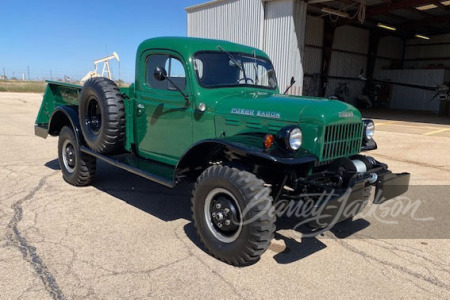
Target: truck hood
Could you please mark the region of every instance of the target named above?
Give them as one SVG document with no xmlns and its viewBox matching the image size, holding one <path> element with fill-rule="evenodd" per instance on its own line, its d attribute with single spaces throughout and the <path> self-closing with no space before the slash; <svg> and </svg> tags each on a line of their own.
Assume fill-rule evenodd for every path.
<svg viewBox="0 0 450 300">
<path fill-rule="evenodd" d="M 300 123 L 321 124 L 319 125 L 342 123 L 357 122 L 361 121 L 361 113 L 354 107 L 346 103 L 335 100 L 330 100 L 323 98 L 291 96 L 259 92 L 254 92 L 250 93 L 242 93 L 224 96 L 216 101 L 216 115 L 230 115 L 246 117 L 252 117 L 272 120 L 276 120 L 288 123 Z"/>
</svg>

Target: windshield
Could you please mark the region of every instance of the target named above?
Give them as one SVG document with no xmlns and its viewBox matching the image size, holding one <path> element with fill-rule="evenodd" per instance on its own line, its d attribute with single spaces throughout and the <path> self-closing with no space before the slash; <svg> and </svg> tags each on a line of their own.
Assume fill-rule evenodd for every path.
<svg viewBox="0 0 450 300">
<path fill-rule="evenodd" d="M 271 89 L 275 89 L 277 85 L 276 75 L 270 60 L 250 54 L 244 53 L 219 51 L 212 51 L 210 52 L 199 52 L 194 56 L 193 65 L 199 82 L 202 86 L 210 88 L 215 87 L 253 86 Z"/>
</svg>

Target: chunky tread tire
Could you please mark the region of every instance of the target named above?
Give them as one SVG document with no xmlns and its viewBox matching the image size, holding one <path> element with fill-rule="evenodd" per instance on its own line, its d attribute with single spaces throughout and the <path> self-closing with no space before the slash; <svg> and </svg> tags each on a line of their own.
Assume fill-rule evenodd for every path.
<svg viewBox="0 0 450 300">
<path fill-rule="evenodd" d="M 96 158 L 85 153 L 81 152 L 73 131 L 70 127 L 64 126 L 61 130 L 59 135 L 58 146 L 58 159 L 61 170 L 62 170 L 63 178 L 65 181 L 75 186 L 86 186 L 91 184 L 96 172 Z M 69 140 L 73 147 L 75 151 L 75 157 L 76 163 L 73 172 L 70 172 L 65 166 L 63 159 L 62 148 L 66 140 Z"/>
<path fill-rule="evenodd" d="M 256 262 L 269 246 L 275 231 L 275 215 L 270 213 L 272 205 L 271 189 L 264 186 L 264 181 L 257 178 L 254 174 L 225 166 L 216 165 L 208 168 L 200 175 L 194 187 L 192 199 L 192 209 L 194 224 L 198 234 L 207 251 L 213 256 L 226 263 L 237 266 L 245 266 Z M 244 222 L 241 232 L 235 241 L 228 243 L 223 242 L 215 237 L 207 226 L 204 211 L 205 199 L 209 192 L 216 188 L 223 188 L 232 193 L 238 202 L 242 212 L 249 205 L 251 207 L 243 217 Z M 252 219 L 252 222 L 247 223 L 244 221 Z"/>
<path fill-rule="evenodd" d="M 81 92 L 79 110 L 79 116 L 81 129 L 86 143 L 91 149 L 100 153 L 111 153 L 123 151 L 125 136 L 125 111 L 123 97 L 118 87 L 113 81 L 103 77 L 95 77 L 86 81 Z M 87 118 L 89 102 L 93 98 L 97 100 L 101 113 L 101 126 L 99 132 L 93 132 L 87 123 Z"/>
</svg>

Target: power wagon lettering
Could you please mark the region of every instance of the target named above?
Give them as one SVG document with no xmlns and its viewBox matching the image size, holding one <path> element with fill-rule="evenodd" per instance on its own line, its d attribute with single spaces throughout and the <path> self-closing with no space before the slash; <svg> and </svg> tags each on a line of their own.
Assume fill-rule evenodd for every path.
<svg viewBox="0 0 450 300">
<path fill-rule="evenodd" d="M 260 110 L 256 111 L 256 116 L 260 117 L 264 117 L 271 118 L 280 119 L 281 115 L 281 114 L 277 112 L 265 111 L 258 111 Z M 231 111 L 232 114 L 246 115 L 249 116 L 255 116 L 255 110 L 236 108 L 232 108 Z"/>
</svg>

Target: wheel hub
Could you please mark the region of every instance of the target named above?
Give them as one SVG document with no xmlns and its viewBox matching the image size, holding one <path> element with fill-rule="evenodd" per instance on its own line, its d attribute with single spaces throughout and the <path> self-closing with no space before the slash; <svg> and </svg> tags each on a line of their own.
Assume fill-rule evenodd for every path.
<svg viewBox="0 0 450 300">
<path fill-rule="evenodd" d="M 221 232 L 225 234 L 232 234 L 236 232 L 239 228 L 239 215 L 235 206 L 235 205 L 231 199 L 225 195 L 221 195 L 212 200 L 211 207 L 211 219 L 213 223 L 218 229 Z"/>
<path fill-rule="evenodd" d="M 87 126 L 93 134 L 98 134 L 100 130 L 101 126 L 101 111 L 100 106 L 97 100 L 98 99 L 93 98 L 89 100 L 88 105 L 87 114 L 85 118 Z"/>
<path fill-rule="evenodd" d="M 63 144 L 62 149 L 62 157 L 64 166 L 69 173 L 73 173 L 76 166 L 76 156 L 75 149 L 70 140 L 66 140 Z"/>
<path fill-rule="evenodd" d="M 75 165 L 75 161 L 74 150 L 72 145 L 68 145 L 65 150 L 66 151 L 66 155 L 68 160 L 68 165 L 72 167 L 76 166 Z"/>
</svg>

